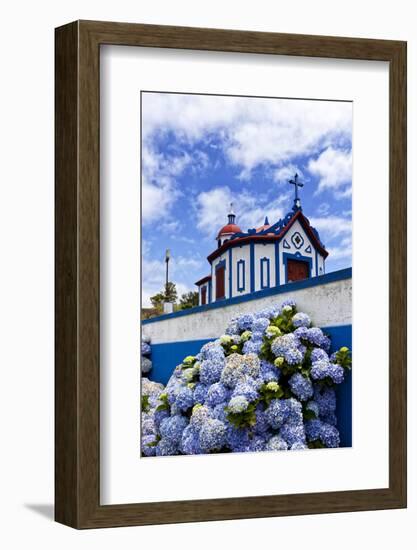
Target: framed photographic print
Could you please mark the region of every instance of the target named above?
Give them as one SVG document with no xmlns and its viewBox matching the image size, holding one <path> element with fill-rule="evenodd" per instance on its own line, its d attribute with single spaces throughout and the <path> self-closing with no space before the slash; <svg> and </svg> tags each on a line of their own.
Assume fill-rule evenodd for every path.
<svg viewBox="0 0 417 550">
<path fill-rule="evenodd" d="M 56 521 L 78 528 L 89 528 L 396 508 L 406 507 L 406 46 L 405 42 L 80 21 L 56 29 Z"/>
</svg>

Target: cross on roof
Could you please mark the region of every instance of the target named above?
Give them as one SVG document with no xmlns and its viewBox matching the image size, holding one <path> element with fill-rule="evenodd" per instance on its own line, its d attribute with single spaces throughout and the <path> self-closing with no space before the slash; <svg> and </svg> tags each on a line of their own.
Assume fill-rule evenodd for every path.
<svg viewBox="0 0 417 550">
<path fill-rule="evenodd" d="M 293 184 L 295 188 L 295 197 L 294 202 L 295 206 L 299 207 L 300 206 L 299 202 L 298 189 L 299 187 L 303 187 L 304 184 L 302 182 L 298 181 L 298 174 L 296 173 L 293 179 L 288 180 L 288 183 Z"/>
</svg>

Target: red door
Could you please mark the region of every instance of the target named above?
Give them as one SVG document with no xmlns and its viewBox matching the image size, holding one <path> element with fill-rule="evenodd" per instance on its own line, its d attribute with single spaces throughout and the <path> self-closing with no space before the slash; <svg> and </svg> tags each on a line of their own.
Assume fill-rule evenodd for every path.
<svg viewBox="0 0 417 550">
<path fill-rule="evenodd" d="M 216 300 L 220 299 L 225 297 L 225 268 L 223 267 L 219 267 L 221 268 L 216 269 Z"/>
<path fill-rule="evenodd" d="M 301 280 L 309 278 L 309 266 L 307 262 L 298 260 L 293 260 L 289 259 L 287 262 L 287 282 L 292 282 Z"/>
<path fill-rule="evenodd" d="M 207 288 L 208 287 L 204 286 L 201 291 L 201 304 L 204 305 L 206 304 L 207 296 Z"/>
</svg>

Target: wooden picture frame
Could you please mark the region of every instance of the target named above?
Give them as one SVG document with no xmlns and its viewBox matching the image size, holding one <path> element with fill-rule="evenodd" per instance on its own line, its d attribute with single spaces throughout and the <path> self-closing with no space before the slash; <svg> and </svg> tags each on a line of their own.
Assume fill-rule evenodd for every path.
<svg viewBox="0 0 417 550">
<path fill-rule="evenodd" d="M 55 521 L 77 528 L 90 528 L 248 518 L 400 508 L 406 507 L 406 42 L 163 26 L 85 21 L 77 21 L 56 29 L 56 317 L 55 480 L 56 484 Z M 99 493 L 100 397 L 99 310 L 99 204 L 100 200 L 99 169 L 99 66 L 100 46 L 105 44 L 215 51 L 382 61 L 389 62 L 390 98 L 389 160 L 390 240 L 395 233 L 396 248 L 390 247 L 389 270 L 389 488 L 378 489 L 254 497 L 114 505 L 100 505 Z"/>
</svg>

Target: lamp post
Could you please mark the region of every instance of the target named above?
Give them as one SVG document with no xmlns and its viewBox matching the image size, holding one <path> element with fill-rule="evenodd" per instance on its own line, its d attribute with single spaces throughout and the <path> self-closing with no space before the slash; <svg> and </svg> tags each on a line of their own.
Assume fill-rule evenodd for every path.
<svg viewBox="0 0 417 550">
<path fill-rule="evenodd" d="M 164 313 L 172 313 L 173 311 L 173 305 L 172 303 L 168 301 L 168 297 L 169 285 L 168 287 L 169 279 L 169 263 L 171 255 L 170 253 L 170 249 L 166 249 L 165 257 L 166 269 L 166 275 L 165 292 Z"/>
</svg>

